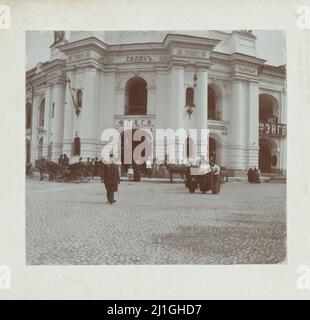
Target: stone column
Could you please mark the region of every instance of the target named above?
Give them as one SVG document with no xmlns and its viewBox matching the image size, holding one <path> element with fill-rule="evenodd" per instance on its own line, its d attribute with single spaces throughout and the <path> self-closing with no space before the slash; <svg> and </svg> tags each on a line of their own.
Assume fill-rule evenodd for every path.
<svg viewBox="0 0 310 320">
<path fill-rule="evenodd" d="M 97 156 L 100 156 L 102 149 L 105 144 L 101 139 L 102 132 L 106 129 L 115 128 L 115 122 L 114 117 L 117 113 L 116 108 L 117 101 L 116 100 L 117 91 L 122 89 L 118 87 L 118 90 L 116 90 L 116 75 L 115 71 L 112 71 L 101 74 L 101 83 L 99 92 L 100 94 L 99 110 L 98 114 L 99 118 L 98 130 L 97 132 L 99 144 L 97 150 Z M 122 102 L 122 107 L 124 111 L 124 102 Z"/>
<path fill-rule="evenodd" d="M 155 122 L 156 129 L 164 129 L 170 127 L 171 120 L 167 112 L 170 108 L 170 100 L 166 98 L 169 96 L 170 92 L 169 84 L 170 82 L 169 73 L 166 71 L 157 71 L 157 78 L 156 95 L 155 99 L 156 103 L 155 114 L 156 112 L 156 124 Z M 157 161 L 162 161 L 165 153 L 165 145 L 164 141 L 156 140 L 156 134 L 153 135 L 154 143 L 154 153 Z M 161 170 L 163 175 L 164 169 L 163 167 L 158 170 Z"/>
<path fill-rule="evenodd" d="M 249 82 L 249 90 L 248 119 L 248 167 L 252 167 L 254 166 L 258 167 L 259 149 L 259 92 L 258 83 L 254 82 Z"/>
<path fill-rule="evenodd" d="M 98 102 L 97 95 L 97 69 L 89 68 L 85 70 L 84 84 L 83 97 L 82 108 L 80 116 L 81 118 L 81 152 L 84 157 L 91 157 L 91 158 L 96 156 L 96 144 L 99 138 L 97 135 L 97 129 L 99 121 L 97 115 L 97 106 Z"/>
<path fill-rule="evenodd" d="M 229 167 L 232 169 L 235 169 L 235 174 L 239 174 L 244 173 L 248 165 L 247 157 L 246 153 L 247 145 L 247 122 L 245 108 L 245 90 L 243 81 L 235 78 L 232 82 L 232 98 L 230 120 L 231 118 L 230 129 L 230 163 Z"/>
<path fill-rule="evenodd" d="M 171 106 L 170 104 L 171 110 L 170 118 L 171 120 L 172 128 L 175 129 L 183 128 L 184 124 L 183 125 L 184 119 L 185 96 L 184 77 L 184 68 L 181 66 L 172 66 L 170 73 L 170 98 Z"/>
<path fill-rule="evenodd" d="M 57 161 L 59 157 L 63 152 L 63 144 L 64 122 L 64 114 L 65 92 L 65 82 L 59 82 L 54 85 L 53 92 L 53 101 L 55 104 L 53 124 L 53 128 L 52 137 L 53 145 L 52 160 Z"/>
<path fill-rule="evenodd" d="M 67 154 L 69 157 L 72 156 L 72 145 L 75 135 L 73 132 L 73 122 L 75 114 L 75 107 L 72 98 L 72 94 L 73 96 L 76 102 L 76 91 L 73 91 L 71 96 L 71 92 L 67 83 L 65 90 L 65 95 L 64 116 L 64 126 L 63 153 Z M 71 82 L 71 88 L 75 88 L 74 76 L 72 72 L 68 72 L 67 75 L 70 78 Z"/>
<path fill-rule="evenodd" d="M 50 141 L 50 131 L 51 111 L 51 100 L 52 90 L 51 86 L 49 86 L 46 88 L 45 97 L 44 116 L 44 126 L 43 145 L 43 155 L 46 159 L 48 156 L 48 149 Z"/>
<path fill-rule="evenodd" d="M 147 91 L 147 115 L 154 115 L 155 113 L 155 87 L 153 86 L 148 86 Z"/>
<path fill-rule="evenodd" d="M 170 73 L 170 124 L 172 129 L 176 130 L 184 128 L 185 96 L 184 77 L 184 66 L 172 66 Z M 184 144 L 181 140 L 175 143 L 175 159 L 178 160 L 181 156 L 184 151 Z M 174 156 L 170 155 L 170 159 Z"/>
<path fill-rule="evenodd" d="M 41 102 L 40 96 L 37 95 L 33 97 L 32 114 L 31 135 L 31 161 L 34 165 L 34 161 L 37 160 L 38 154 L 38 118 L 39 108 L 40 100 Z"/>
<path fill-rule="evenodd" d="M 202 135 L 201 129 L 208 129 L 208 72 L 207 68 L 203 68 L 198 70 L 197 75 L 197 85 L 195 89 L 195 93 L 194 102 L 196 106 L 194 110 L 196 127 L 198 129 L 197 142 L 197 153 L 198 157 L 203 156 L 201 155 L 207 156 L 208 150 L 208 137 Z"/>
</svg>

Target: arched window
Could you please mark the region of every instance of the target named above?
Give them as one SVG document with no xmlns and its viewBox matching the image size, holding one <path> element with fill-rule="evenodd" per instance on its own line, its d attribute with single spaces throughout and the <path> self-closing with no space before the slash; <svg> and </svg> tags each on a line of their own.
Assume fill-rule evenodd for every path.
<svg viewBox="0 0 310 320">
<path fill-rule="evenodd" d="M 216 103 L 216 97 L 214 89 L 210 86 L 208 86 L 208 119 L 213 120 L 217 120 Z"/>
<path fill-rule="evenodd" d="M 73 145 L 73 155 L 77 155 L 78 156 L 80 155 L 81 145 L 80 139 L 79 137 L 75 137 Z"/>
<path fill-rule="evenodd" d="M 260 94 L 259 97 L 259 122 L 267 122 L 269 117 L 271 117 L 276 116 L 276 115 L 278 104 L 277 100 L 272 96 L 268 94 Z"/>
<path fill-rule="evenodd" d="M 45 104 L 45 99 L 43 99 L 40 104 L 39 111 L 39 127 L 44 127 L 44 120 Z"/>
<path fill-rule="evenodd" d="M 27 103 L 26 106 L 26 129 L 30 129 L 31 128 L 32 114 L 32 107 L 31 103 Z"/>
<path fill-rule="evenodd" d="M 125 114 L 128 115 L 146 115 L 147 111 L 147 84 L 145 80 L 140 77 L 136 76 L 128 80 L 126 85 L 125 104 Z"/>
<path fill-rule="evenodd" d="M 82 94 L 83 94 L 81 89 L 78 89 L 76 93 L 76 97 L 77 107 L 80 111 L 82 107 Z"/>
<path fill-rule="evenodd" d="M 224 106 L 223 103 L 223 91 L 221 87 L 217 84 L 215 83 L 211 83 L 208 87 L 208 119 L 213 120 L 221 120 Z"/>
<path fill-rule="evenodd" d="M 194 141 L 191 137 L 187 137 L 185 142 L 186 146 L 186 158 L 189 159 L 194 158 L 195 156 L 195 146 Z"/>
<path fill-rule="evenodd" d="M 193 106 L 194 104 L 194 89 L 190 87 L 189 86 L 186 90 L 186 106 Z"/>
</svg>

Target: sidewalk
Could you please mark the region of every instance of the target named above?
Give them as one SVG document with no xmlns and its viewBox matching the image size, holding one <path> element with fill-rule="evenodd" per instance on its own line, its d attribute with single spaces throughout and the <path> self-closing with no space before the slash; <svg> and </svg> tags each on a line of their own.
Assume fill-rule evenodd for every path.
<svg viewBox="0 0 310 320">
<path fill-rule="evenodd" d="M 273 177 L 262 176 L 260 177 L 261 183 L 286 183 L 286 178 L 285 176 Z M 141 182 L 147 182 L 170 183 L 170 182 L 169 178 L 153 178 L 155 177 L 149 178 L 145 177 L 141 177 Z M 237 183 L 243 182 L 248 183 L 247 177 L 245 176 L 241 176 L 237 177 L 228 177 L 228 182 Z M 184 183 L 184 179 L 177 178 L 173 178 L 173 182 L 171 183 Z M 126 176 L 122 176 L 121 181 L 126 181 L 130 182 Z M 39 178 L 39 172 L 34 172 L 34 178 Z M 91 180 L 96 181 L 100 181 L 100 177 L 95 177 Z M 135 184 L 137 182 L 131 181 Z M 31 178 L 27 176 L 26 178 Z"/>
</svg>

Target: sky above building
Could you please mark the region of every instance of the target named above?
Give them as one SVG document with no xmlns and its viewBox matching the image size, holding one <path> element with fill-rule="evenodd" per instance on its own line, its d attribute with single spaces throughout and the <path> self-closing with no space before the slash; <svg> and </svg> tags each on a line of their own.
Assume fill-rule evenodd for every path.
<svg viewBox="0 0 310 320">
<path fill-rule="evenodd" d="M 256 45 L 257 57 L 267 60 L 265 63 L 276 66 L 286 64 L 286 43 L 285 32 L 278 30 L 258 30 L 253 32 L 257 38 Z M 50 46 L 53 42 L 53 31 L 28 31 L 26 34 L 26 70 L 33 68 L 38 63 L 48 61 L 50 57 Z"/>
</svg>

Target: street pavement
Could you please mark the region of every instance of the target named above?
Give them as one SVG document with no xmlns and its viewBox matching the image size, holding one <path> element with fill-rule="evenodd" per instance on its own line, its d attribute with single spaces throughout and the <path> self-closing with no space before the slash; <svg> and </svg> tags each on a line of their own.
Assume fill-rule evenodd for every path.
<svg viewBox="0 0 310 320">
<path fill-rule="evenodd" d="M 40 181 L 36 178 L 26 179 L 26 264 L 31 265 L 84 265 L 119 264 L 263 264 L 286 263 L 286 184 L 269 183 L 255 184 L 232 182 L 223 184 L 220 194 L 214 195 L 210 193 L 203 194 L 198 191 L 191 195 L 182 182 L 171 183 L 167 180 L 145 180 L 139 183 L 122 181 L 116 196 L 117 201 L 115 205 L 106 204 L 104 185 L 97 180 L 81 184 Z"/>
</svg>

